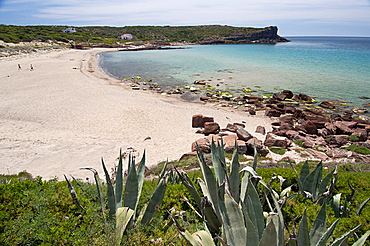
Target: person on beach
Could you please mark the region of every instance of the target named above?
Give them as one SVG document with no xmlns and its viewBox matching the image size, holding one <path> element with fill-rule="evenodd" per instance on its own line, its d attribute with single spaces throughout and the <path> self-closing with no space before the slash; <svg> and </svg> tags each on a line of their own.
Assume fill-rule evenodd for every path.
<svg viewBox="0 0 370 246">
<path fill-rule="evenodd" d="M 21 66 L 22 65 L 18 64 L 18 70 L 22 70 Z"/>
<path fill-rule="evenodd" d="M 34 69 L 33 65 L 31 63 L 30 65 L 30 71 L 33 71 Z"/>
</svg>

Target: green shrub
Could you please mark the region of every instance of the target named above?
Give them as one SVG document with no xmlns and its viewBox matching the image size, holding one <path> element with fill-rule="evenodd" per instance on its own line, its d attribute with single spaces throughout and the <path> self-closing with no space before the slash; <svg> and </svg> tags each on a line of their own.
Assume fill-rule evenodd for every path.
<svg viewBox="0 0 370 246">
<path fill-rule="evenodd" d="M 359 137 L 358 137 L 355 135 L 350 135 L 349 137 L 349 141 L 354 142 L 358 142 L 359 141 Z"/>
<path fill-rule="evenodd" d="M 286 149 L 284 148 L 270 147 L 269 150 L 274 153 L 276 154 L 283 155 L 286 153 Z"/>
<path fill-rule="evenodd" d="M 363 146 L 358 146 L 355 144 L 353 144 L 346 148 L 346 149 L 351 151 L 354 152 L 365 155 L 369 155 L 370 154 L 370 150 L 367 147 Z"/>
</svg>

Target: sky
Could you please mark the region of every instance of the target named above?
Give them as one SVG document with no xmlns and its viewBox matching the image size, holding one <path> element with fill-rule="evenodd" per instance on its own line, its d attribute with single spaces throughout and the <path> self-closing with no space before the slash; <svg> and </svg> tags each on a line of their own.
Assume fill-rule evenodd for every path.
<svg viewBox="0 0 370 246">
<path fill-rule="evenodd" d="M 357 36 L 370 37 L 370 0 L 283 0 L 277 1 L 271 0 L 164 0 L 48 0 L 0 0 L 0 24 L 15 25 L 55 25 L 78 26 L 115 26 L 120 27 L 125 26 L 146 25 L 159 26 L 168 25 L 172 26 L 195 25 L 209 25 L 217 24 L 222 25 L 255 27 L 278 26 L 280 36 Z"/>
</svg>

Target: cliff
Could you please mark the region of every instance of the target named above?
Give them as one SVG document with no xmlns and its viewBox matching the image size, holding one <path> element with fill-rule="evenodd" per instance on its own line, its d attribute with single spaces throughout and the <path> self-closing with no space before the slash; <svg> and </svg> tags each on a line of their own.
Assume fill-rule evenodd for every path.
<svg viewBox="0 0 370 246">
<path fill-rule="evenodd" d="M 215 35 L 212 37 L 207 38 L 197 43 L 200 44 L 234 44 L 257 43 L 269 43 L 286 42 L 290 41 L 278 35 L 278 27 L 274 26 L 258 29 L 252 29 L 252 31 L 246 32 L 240 32 L 226 36 L 221 36 Z"/>
</svg>

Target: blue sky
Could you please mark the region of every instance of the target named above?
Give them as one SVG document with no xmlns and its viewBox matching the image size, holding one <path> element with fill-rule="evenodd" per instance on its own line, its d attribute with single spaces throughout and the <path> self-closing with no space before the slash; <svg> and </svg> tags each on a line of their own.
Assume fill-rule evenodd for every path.
<svg viewBox="0 0 370 246">
<path fill-rule="evenodd" d="M 370 0 L 282 0 L 278 1 L 268 0 L 190 0 L 183 1 L 173 0 L 64 0 L 0 0 L 0 24 L 25 25 L 60 25 L 83 26 L 97 25 L 103 26 L 152 25 L 192 25 L 215 24 L 241 26 L 261 27 L 275 25 L 279 27 L 279 34 L 283 36 L 305 35 L 352 36 L 365 36 L 370 37 Z"/>
</svg>

